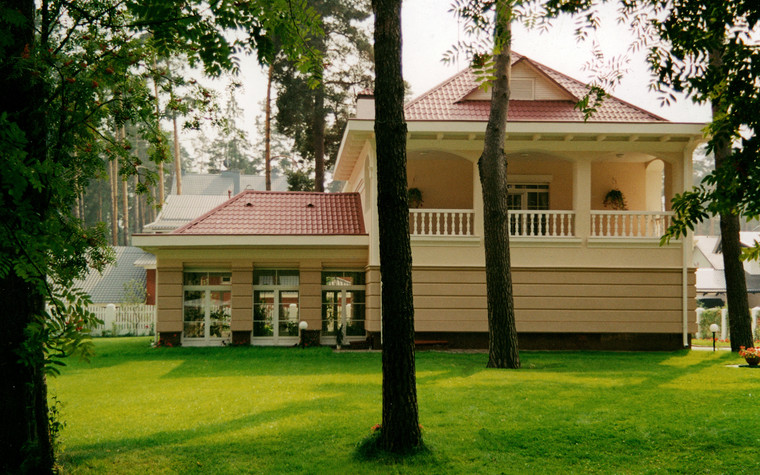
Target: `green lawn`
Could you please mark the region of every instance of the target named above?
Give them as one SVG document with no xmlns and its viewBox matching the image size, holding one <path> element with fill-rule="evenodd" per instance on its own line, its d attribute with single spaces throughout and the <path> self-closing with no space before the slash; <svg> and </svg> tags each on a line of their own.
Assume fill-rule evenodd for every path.
<svg viewBox="0 0 760 475">
<path fill-rule="evenodd" d="M 760 445 L 760 370 L 726 366 L 743 362 L 737 355 L 726 352 L 627 353 L 573 352 L 524 352 L 522 370 L 486 370 L 486 354 L 417 353 L 417 378 L 420 415 L 429 452 L 396 464 L 359 460 L 354 448 L 381 419 L 381 362 L 380 353 L 335 352 L 326 348 L 149 348 L 149 338 L 97 339 L 97 355 L 90 364 L 72 361 L 61 376 L 49 380 L 50 392 L 63 401 L 62 466 L 67 473 L 432 473 L 759 473 L 760 463 L 756 448 Z"/>
</svg>

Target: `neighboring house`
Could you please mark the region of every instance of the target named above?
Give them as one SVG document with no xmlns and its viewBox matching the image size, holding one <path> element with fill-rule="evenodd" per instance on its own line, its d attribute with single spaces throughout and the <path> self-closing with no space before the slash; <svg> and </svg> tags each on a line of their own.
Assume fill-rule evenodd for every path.
<svg viewBox="0 0 760 475">
<path fill-rule="evenodd" d="M 265 176 L 255 175 L 245 175 L 236 170 L 230 170 L 215 174 L 206 174 L 184 173 L 182 177 L 182 195 L 214 195 L 231 197 L 244 190 L 255 190 L 260 191 L 266 189 Z M 283 176 L 271 176 L 271 191 L 288 191 L 287 178 Z M 176 194 L 177 186 L 176 180 L 172 182 L 171 194 Z"/>
<path fill-rule="evenodd" d="M 694 264 L 697 268 L 696 279 L 697 299 L 708 307 L 720 307 L 725 305 L 726 299 L 726 286 L 720 236 L 695 236 L 693 260 Z M 749 305 L 751 309 L 760 306 L 760 264 L 756 261 L 744 261 L 744 266 Z M 742 247 L 752 247 L 756 241 L 760 241 L 760 232 L 740 232 L 740 239 Z"/>
<path fill-rule="evenodd" d="M 154 222 L 145 225 L 143 232 L 148 233 L 163 233 L 170 232 L 188 223 L 223 203 L 230 198 L 245 190 L 265 190 L 265 176 L 245 175 L 234 171 L 224 171 L 219 174 L 197 174 L 187 173 L 182 175 L 182 194 L 177 196 L 177 182 L 173 180 L 171 190 Z M 286 177 L 273 176 L 271 180 L 271 187 L 273 191 L 286 191 L 288 186 Z"/>
<path fill-rule="evenodd" d="M 673 123 L 610 96 L 587 123 L 573 106 L 586 91 L 584 84 L 524 57 L 515 54 L 506 148 L 509 162 L 512 268 L 520 348 L 676 349 L 688 343 L 688 335 L 695 331 L 695 274 L 690 265 L 690 238 L 660 247 L 659 240 L 673 213 L 662 207 L 691 184 L 691 154 L 702 140 L 701 125 Z M 349 340 L 369 340 L 375 347 L 381 344 L 380 275 L 373 98 L 366 93 L 358 98 L 357 115 L 347 123 L 334 172 L 335 180 L 345 180 L 344 194 L 243 192 L 189 224 L 165 235 L 135 235 L 133 243 L 157 255 L 158 330 L 163 339 L 192 346 L 228 343 L 294 345 L 299 320 L 322 332 L 322 343 L 331 344 L 339 327 Z M 486 347 L 488 332 L 483 237 L 483 201 L 477 166 L 482 149 L 491 96 L 479 89 L 471 71 L 465 70 L 406 105 L 409 188 L 418 191 L 421 207 L 410 210 L 416 338 L 447 341 L 451 347 Z M 605 209 L 604 199 L 613 189 L 622 192 L 628 209 Z"/>
<path fill-rule="evenodd" d="M 119 246 L 114 248 L 115 254 L 115 261 L 104 268 L 102 273 L 92 268 L 83 279 L 75 281 L 74 286 L 90 294 L 93 304 L 97 306 L 104 306 L 108 304 L 113 304 L 117 305 L 125 302 L 129 298 L 125 294 L 125 285 L 131 282 L 135 282 L 142 288 L 146 288 L 146 270 L 135 262 L 155 257 L 136 247 Z M 153 301 L 145 303 L 152 305 Z"/>
</svg>

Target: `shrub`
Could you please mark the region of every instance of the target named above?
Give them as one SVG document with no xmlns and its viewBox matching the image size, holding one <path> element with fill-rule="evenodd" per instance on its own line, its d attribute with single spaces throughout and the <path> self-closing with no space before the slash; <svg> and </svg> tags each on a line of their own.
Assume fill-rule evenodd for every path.
<svg viewBox="0 0 760 475">
<path fill-rule="evenodd" d="M 703 338 L 712 338 L 712 333 L 709 328 L 711 324 L 716 323 L 720 326 L 721 324 L 721 308 L 713 308 L 711 309 L 707 309 L 702 313 L 701 320 L 699 326 L 699 330 Z"/>
</svg>

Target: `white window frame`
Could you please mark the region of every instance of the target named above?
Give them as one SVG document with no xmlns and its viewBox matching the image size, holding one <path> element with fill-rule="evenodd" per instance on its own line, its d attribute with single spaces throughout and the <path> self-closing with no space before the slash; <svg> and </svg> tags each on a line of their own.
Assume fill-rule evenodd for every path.
<svg viewBox="0 0 760 475">
<path fill-rule="evenodd" d="M 182 304 L 182 321 L 183 327 L 181 335 L 181 341 L 183 346 L 205 346 L 222 345 L 231 342 L 231 329 L 228 336 L 215 337 L 210 335 L 211 327 L 211 292 L 217 291 L 222 292 L 230 292 L 230 314 L 231 310 L 232 287 L 231 284 L 231 272 L 226 269 L 191 269 L 183 269 Z M 204 337 L 186 337 L 184 326 L 186 322 L 185 317 L 185 291 L 203 292 L 204 330 Z M 215 285 L 204 284 L 194 285 L 184 285 L 184 275 L 192 273 L 221 274 L 228 274 L 229 276 L 226 283 Z"/>
<path fill-rule="evenodd" d="M 320 317 L 322 316 L 324 304 L 325 306 L 324 295 L 324 291 L 340 291 L 341 313 L 341 320 L 338 325 L 342 325 L 343 339 L 344 342 L 355 341 L 363 341 L 366 337 L 366 319 L 367 315 L 366 300 L 366 284 L 360 285 L 322 285 L 320 295 Z M 348 292 L 362 292 L 364 296 L 364 302 L 360 305 L 364 305 L 364 334 L 351 336 L 346 335 L 346 320 L 348 311 L 346 293 Z M 329 273 L 340 272 L 360 274 L 364 275 L 366 283 L 366 274 L 364 270 L 350 269 L 324 269 L 322 273 Z M 337 337 L 333 335 L 321 335 L 322 344 L 330 345 L 337 343 Z M 323 324 L 320 320 L 320 329 Z"/>
</svg>

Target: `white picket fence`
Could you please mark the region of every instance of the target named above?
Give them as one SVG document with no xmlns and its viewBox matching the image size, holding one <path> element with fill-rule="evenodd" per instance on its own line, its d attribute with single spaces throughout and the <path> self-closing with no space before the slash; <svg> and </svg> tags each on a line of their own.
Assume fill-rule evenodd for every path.
<svg viewBox="0 0 760 475">
<path fill-rule="evenodd" d="M 152 305 L 118 305 L 110 304 L 106 306 L 90 306 L 89 309 L 104 323 L 93 328 L 91 332 L 92 336 L 119 336 L 128 335 L 141 336 L 154 335 L 156 312 L 156 307 Z"/>
</svg>

